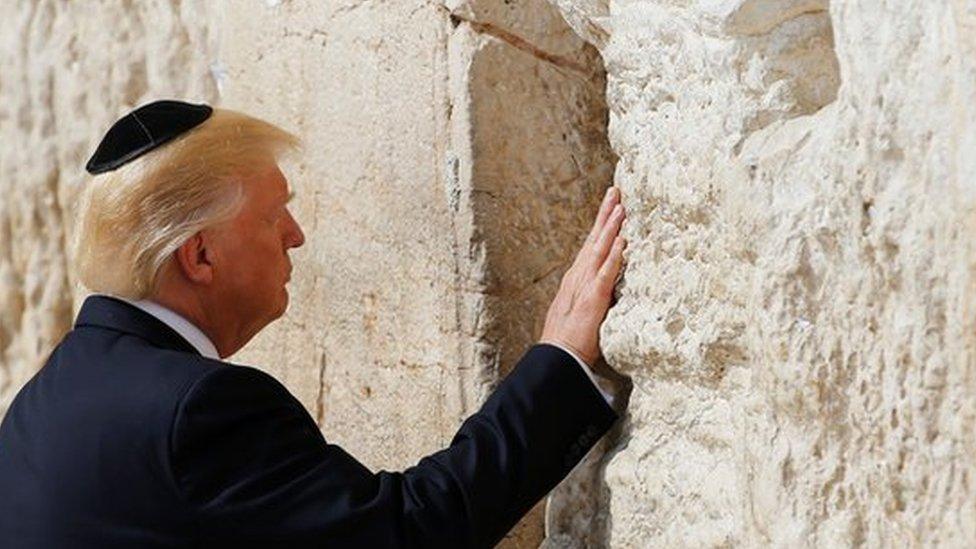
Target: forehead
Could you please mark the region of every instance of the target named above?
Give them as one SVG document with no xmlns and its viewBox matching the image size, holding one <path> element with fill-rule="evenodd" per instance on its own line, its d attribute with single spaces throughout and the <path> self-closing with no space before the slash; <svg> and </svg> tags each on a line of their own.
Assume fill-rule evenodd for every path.
<svg viewBox="0 0 976 549">
<path fill-rule="evenodd" d="M 274 200 L 288 195 L 290 191 L 287 179 L 276 164 L 272 164 L 263 166 L 251 172 L 243 178 L 245 180 L 248 193 L 254 198 L 260 200 Z"/>
</svg>

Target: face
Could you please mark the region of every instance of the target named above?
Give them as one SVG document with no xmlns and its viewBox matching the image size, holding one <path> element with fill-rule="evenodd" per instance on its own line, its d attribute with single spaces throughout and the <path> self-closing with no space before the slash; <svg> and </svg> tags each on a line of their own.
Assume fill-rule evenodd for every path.
<svg viewBox="0 0 976 549">
<path fill-rule="evenodd" d="M 219 307 L 231 317 L 226 322 L 241 325 L 241 331 L 255 333 L 272 321 L 284 314 L 288 304 L 287 284 L 292 273 L 292 264 L 288 254 L 289 249 L 301 246 L 306 238 L 287 206 L 291 197 L 287 181 L 274 162 L 250 174 L 243 179 L 245 199 L 242 209 L 236 217 L 215 229 L 214 241 L 213 286 L 215 292 L 219 292 Z"/>
</svg>

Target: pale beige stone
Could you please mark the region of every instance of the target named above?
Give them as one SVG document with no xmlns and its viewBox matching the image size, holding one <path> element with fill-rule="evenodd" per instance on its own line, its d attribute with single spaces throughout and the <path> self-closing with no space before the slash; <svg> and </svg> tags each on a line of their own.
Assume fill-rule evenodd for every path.
<svg viewBox="0 0 976 549">
<path fill-rule="evenodd" d="M 976 4 L 970 1 L 843 1 L 821 2 L 758 0 L 558 1 L 570 24 L 600 48 L 607 68 L 610 141 L 620 158 L 615 175 L 630 216 L 623 232 L 630 242 L 619 302 L 601 329 L 608 362 L 634 379 L 629 412 L 602 471 L 607 505 L 549 531 L 555 546 L 674 547 L 976 546 L 976 245 L 973 237 L 976 226 Z M 592 507 L 591 494 L 581 494 L 581 509 Z"/>
</svg>

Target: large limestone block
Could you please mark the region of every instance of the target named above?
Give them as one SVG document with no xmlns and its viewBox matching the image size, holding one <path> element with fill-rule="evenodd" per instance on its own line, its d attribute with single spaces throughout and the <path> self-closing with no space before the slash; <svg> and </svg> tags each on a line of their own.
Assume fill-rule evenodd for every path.
<svg viewBox="0 0 976 549">
<path fill-rule="evenodd" d="M 634 388 L 620 443 L 611 448 L 603 478 L 608 490 L 605 507 L 550 533 L 568 545 L 657 546 L 971 546 L 976 544 L 976 287 L 976 154 L 976 4 L 960 1 L 819 2 L 759 0 L 643 1 L 557 0 L 568 21 L 600 50 L 607 68 L 610 142 L 620 158 L 615 175 L 630 216 L 623 232 L 630 242 L 620 299 L 602 328 L 604 351 L 612 365 L 633 378 Z"/>
<path fill-rule="evenodd" d="M 221 63 L 228 68 L 222 100 L 246 111 L 262 113 L 299 133 L 308 147 L 287 173 L 296 194 L 294 212 L 307 234 L 306 246 L 293 252 L 295 267 L 288 314 L 265 330 L 234 359 L 266 368 L 288 385 L 320 423 L 326 436 L 374 469 L 402 469 L 448 442 L 470 404 L 466 399 L 475 389 L 473 369 L 461 364 L 458 350 L 464 338 L 457 323 L 454 216 L 442 187 L 444 163 L 438 160 L 446 147 L 444 30 L 448 19 L 433 5 L 406 2 L 395 7 L 366 3 L 323 6 L 316 2 L 253 3 L 227 10 L 221 45 Z"/>
</svg>

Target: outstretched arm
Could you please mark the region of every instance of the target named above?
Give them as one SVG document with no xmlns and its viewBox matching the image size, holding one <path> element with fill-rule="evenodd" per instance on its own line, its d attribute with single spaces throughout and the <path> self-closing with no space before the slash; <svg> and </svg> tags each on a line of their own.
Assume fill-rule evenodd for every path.
<svg viewBox="0 0 976 549">
<path fill-rule="evenodd" d="M 530 348 L 479 410 L 464 422 L 448 448 L 426 457 L 403 472 L 370 471 L 340 447 L 327 443 L 302 405 L 274 378 L 252 367 L 228 365 L 203 377 L 189 389 L 177 413 L 172 434 L 171 469 L 174 485 L 189 506 L 200 542 L 287 546 L 440 547 L 492 547 L 540 499 L 561 481 L 618 418 L 570 355 L 553 345 L 539 344 Z"/>
</svg>

